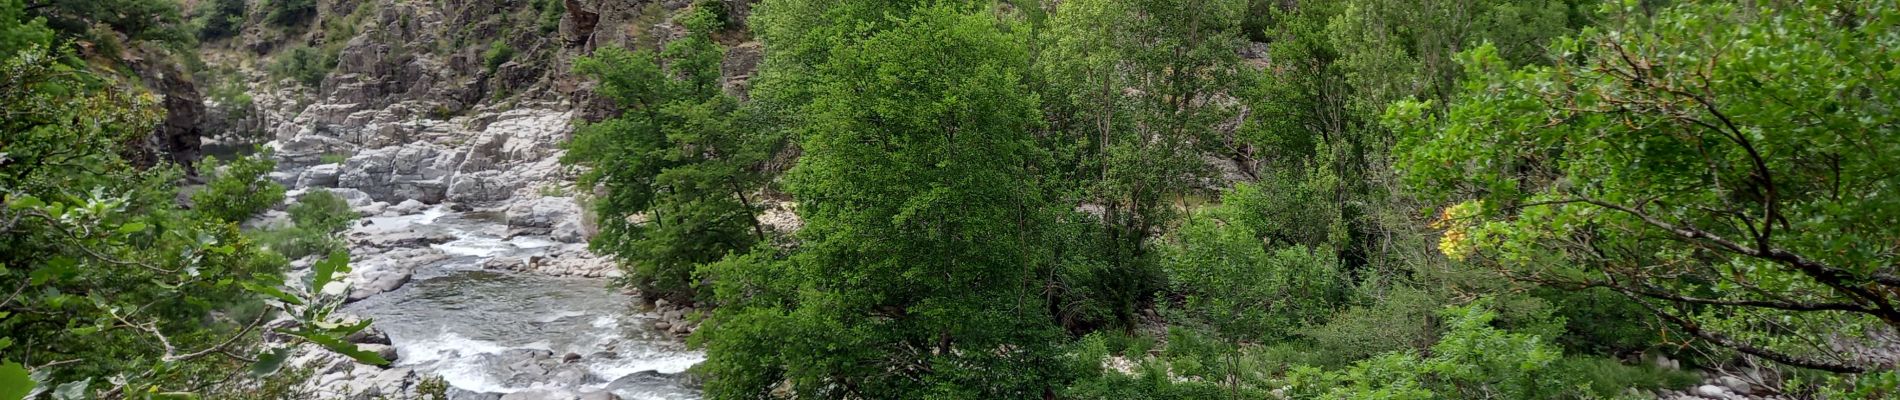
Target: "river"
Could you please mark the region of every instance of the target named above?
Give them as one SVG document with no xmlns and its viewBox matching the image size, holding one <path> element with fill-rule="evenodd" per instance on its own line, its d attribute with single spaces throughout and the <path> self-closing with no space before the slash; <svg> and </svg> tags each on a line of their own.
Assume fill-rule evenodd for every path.
<svg viewBox="0 0 1900 400">
<path fill-rule="evenodd" d="M 443 377 L 457 398 L 489 398 L 508 393 L 564 395 L 608 391 L 626 399 L 697 399 L 699 395 L 679 374 L 704 359 L 703 354 L 686 348 L 679 340 L 653 329 L 654 315 L 635 309 L 637 300 L 609 287 L 606 280 L 483 270 L 481 265 L 490 258 L 533 256 L 555 246 L 573 246 L 531 236 L 504 238 L 507 227 L 492 214 L 457 213 L 438 206 L 417 215 L 367 218 L 369 227 L 450 233 L 456 240 L 430 245 L 451 258 L 418 268 L 410 282 L 399 289 L 369 297 L 346 307 L 347 312 L 373 318 L 377 327 L 388 334 L 400 355 L 395 365 Z"/>
</svg>

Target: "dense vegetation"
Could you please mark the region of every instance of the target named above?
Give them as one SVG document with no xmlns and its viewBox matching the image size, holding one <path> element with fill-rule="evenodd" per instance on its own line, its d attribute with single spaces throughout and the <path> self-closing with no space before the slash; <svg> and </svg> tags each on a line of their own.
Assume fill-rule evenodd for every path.
<svg viewBox="0 0 1900 400">
<path fill-rule="evenodd" d="M 330 317 L 342 299 L 321 289 L 348 272 L 347 255 L 329 252 L 314 260 L 304 284 L 286 284 L 287 257 L 260 245 L 237 224 L 283 201 L 284 189 L 264 176 L 275 167 L 268 157 L 244 157 L 223 165 L 204 163 L 197 175 L 209 181 L 188 196 L 180 195 L 188 165 L 134 165 L 127 156 L 151 150 L 143 147 L 164 114 L 157 97 L 139 90 L 134 79 L 115 73 L 117 50 L 89 54 L 74 41 L 110 38 L 133 46 L 178 44 L 145 42 L 185 38 L 163 34 L 181 29 L 175 3 L 156 1 L 68 2 L 34 3 L 0 0 L 0 88 L 0 226 L 0 343 L 0 398 L 15 399 L 47 393 L 42 398 L 231 398 L 270 392 L 283 386 L 268 380 L 295 347 L 307 342 L 377 364 L 385 361 L 340 339 L 367 326 L 367 322 L 342 324 Z M 323 217 L 294 209 L 298 222 L 338 227 L 336 210 L 322 210 Z M 265 329 L 290 339 L 266 343 L 258 338 Z M 291 320 L 279 328 L 264 328 L 264 323 L 280 316 Z"/>
<path fill-rule="evenodd" d="M 606 222 L 594 246 L 627 262 L 630 284 L 647 295 L 714 309 L 692 342 L 708 350 L 706 393 L 713 398 L 1595 398 L 1687 389 L 1702 381 L 1694 369 L 1748 374 L 1762 393 L 1838 398 L 1894 395 L 1892 361 L 1856 351 L 1896 332 L 1894 196 L 1894 60 L 1900 59 L 1900 12 L 1889 2 L 1842 0 L 1763 2 L 1524 0 L 1448 1 L 1346 0 L 1286 2 L 1232 0 L 896 1 L 767 0 L 755 6 L 747 26 L 767 50 L 747 101 L 734 104 L 710 87 L 718 48 L 707 43 L 711 2 L 697 4 L 690 34 L 658 53 L 605 50 L 575 65 L 623 108 L 620 117 L 585 127 L 567 161 L 592 168 L 582 183 L 606 189 L 595 207 Z M 758 199 L 790 197 L 805 225 L 787 238 L 757 227 Z M 796 167 L 773 177 L 758 150 L 796 149 Z M 1657 358 L 1680 359 L 1691 371 L 1655 366 Z"/>
<path fill-rule="evenodd" d="M 619 113 L 579 127 L 562 161 L 576 166 L 601 230 L 590 246 L 624 265 L 623 283 L 649 299 L 696 306 L 708 398 L 1169 399 L 1515 399 L 1649 397 L 1651 389 L 1685 390 L 1716 374 L 1747 377 L 1757 393 L 1799 398 L 1900 397 L 1896 360 L 1880 351 L 1900 332 L 1900 116 L 1900 4 L 1874 0 L 1001 0 L 699 0 L 668 21 L 685 29 L 657 48 L 601 46 L 571 68 Z M 320 87 L 361 17 L 319 22 L 317 0 L 199 1 L 188 18 L 175 0 L 0 1 L 0 398 L 297 398 L 297 374 L 276 375 L 294 345 L 313 344 L 374 364 L 385 361 L 340 339 L 368 325 L 333 321 L 348 258 L 338 237 L 355 216 L 340 197 L 316 190 L 288 205 L 289 224 L 242 230 L 239 225 L 285 201 L 267 154 L 188 166 L 133 163 L 164 111 L 121 59 L 241 34 L 251 20 L 273 29 L 320 28 L 338 41 L 284 48 L 267 67 L 273 75 Z M 765 56 L 743 95 L 728 92 L 724 47 L 749 36 L 762 42 Z M 536 0 L 519 33 L 560 31 L 567 1 Z M 532 57 L 498 40 L 470 44 L 477 69 Z M 768 207 L 795 208 L 803 226 L 788 233 L 760 221 Z M 285 282 L 293 263 L 309 266 L 303 282 Z"/>
</svg>

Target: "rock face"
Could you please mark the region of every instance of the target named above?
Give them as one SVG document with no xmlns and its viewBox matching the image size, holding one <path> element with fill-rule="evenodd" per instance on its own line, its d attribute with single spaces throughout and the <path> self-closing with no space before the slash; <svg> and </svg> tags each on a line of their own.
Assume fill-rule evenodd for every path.
<svg viewBox="0 0 1900 400">
<path fill-rule="evenodd" d="M 435 266 L 467 259 L 467 253 L 448 254 L 445 248 L 458 247 L 456 234 L 413 226 L 444 213 L 492 215 L 506 240 L 546 247 L 534 256 L 496 256 L 480 261 L 479 268 L 606 278 L 620 274 L 612 261 L 589 253 L 585 244 L 593 230 L 579 196 L 593 190 L 573 187 L 573 170 L 558 163 L 577 120 L 595 120 L 617 113 L 614 105 L 592 94 L 592 83 L 571 73 L 572 60 L 607 46 L 647 48 L 684 32 L 672 18 L 695 2 L 680 0 L 634 2 L 599 0 L 523 1 L 451 0 L 408 2 L 340 0 L 319 2 L 316 19 L 305 28 L 248 27 L 232 41 L 206 43 L 203 60 L 240 71 L 235 79 L 249 85 L 252 101 L 246 105 L 208 103 L 177 70 L 151 70 L 171 112 L 153 145 L 196 159 L 198 136 L 255 131 L 272 150 L 280 168 L 271 178 L 290 187 L 289 199 L 320 189 L 335 193 L 362 217 L 345 235 L 352 257 L 346 301 L 358 301 L 401 289 Z M 328 396 L 364 398 L 412 396 L 420 378 L 412 368 L 363 366 L 324 351 L 303 352 L 293 363 L 315 371 L 309 386 Z M 510 387 L 604 385 L 610 383 L 573 361 L 615 354 L 557 355 L 524 350 L 505 357 Z M 302 46 L 334 51 L 335 65 L 316 85 L 308 86 L 263 72 L 289 48 Z M 758 42 L 732 41 L 720 83 L 741 97 L 763 54 Z M 452 398 L 499 399 L 614 399 L 611 393 L 522 392 L 509 394 L 458 392 Z M 404 345 L 372 329 L 347 339 L 394 360 Z M 666 330 L 683 334 L 693 327 L 690 309 L 670 309 Z M 756 0 L 723 0 L 715 3 L 741 19 Z M 493 48 L 507 48 L 513 56 L 489 56 Z M 342 24 L 351 30 L 324 29 Z M 308 269 L 309 259 L 294 262 Z M 258 224 L 282 223 L 281 217 Z"/>
</svg>

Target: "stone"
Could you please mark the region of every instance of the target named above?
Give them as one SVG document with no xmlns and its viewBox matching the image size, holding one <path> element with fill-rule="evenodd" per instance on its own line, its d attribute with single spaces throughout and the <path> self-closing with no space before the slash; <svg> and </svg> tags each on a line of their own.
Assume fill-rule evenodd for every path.
<svg viewBox="0 0 1900 400">
<path fill-rule="evenodd" d="M 1693 392 L 1695 395 L 1718 399 L 1730 399 L 1734 397 L 1727 389 L 1720 386 L 1712 385 L 1702 385 L 1695 388 Z"/>
<path fill-rule="evenodd" d="M 367 344 L 359 344 L 358 347 L 360 350 L 372 352 L 386 360 L 393 362 L 397 360 L 399 356 L 398 350 L 393 346 L 386 344 L 381 344 L 369 343 Z"/>
<path fill-rule="evenodd" d="M 1746 380 L 1733 376 L 1723 376 L 1717 379 L 1721 386 L 1731 390 L 1736 393 L 1744 395 L 1751 395 L 1754 391 L 1754 386 Z"/>
<path fill-rule="evenodd" d="M 304 170 L 299 176 L 296 181 L 295 186 L 304 188 L 321 187 L 335 187 L 338 183 L 341 165 L 337 164 L 323 164 L 310 167 Z"/>
<path fill-rule="evenodd" d="M 364 274 L 366 277 L 353 286 L 351 291 L 345 302 L 359 301 L 373 295 L 395 290 L 409 282 L 412 277 L 412 273 L 408 271 L 377 270 Z"/>
<path fill-rule="evenodd" d="M 578 397 L 578 400 L 619 400 L 622 398 L 613 393 L 602 391 L 598 392 L 585 393 Z"/>
<path fill-rule="evenodd" d="M 563 197 L 541 197 L 530 201 L 514 203 L 506 210 L 506 220 L 508 225 L 512 227 L 551 228 L 564 221 L 577 220 L 576 216 L 580 213 L 580 208 L 571 198 Z"/>
<path fill-rule="evenodd" d="M 562 361 L 565 363 L 571 363 L 576 362 L 581 360 L 582 356 L 576 353 L 571 352 L 564 355 Z"/>
<path fill-rule="evenodd" d="M 399 214 L 405 215 L 421 213 L 429 207 L 416 199 L 407 199 L 389 208 L 389 211 L 393 211 Z"/>
<path fill-rule="evenodd" d="M 391 345 L 392 343 L 388 335 L 373 325 L 364 329 L 346 336 L 345 340 L 351 343 Z"/>
<path fill-rule="evenodd" d="M 350 206 L 353 208 L 363 207 L 375 203 L 368 193 L 356 189 L 344 188 L 327 188 L 327 190 L 341 198 Z"/>
</svg>

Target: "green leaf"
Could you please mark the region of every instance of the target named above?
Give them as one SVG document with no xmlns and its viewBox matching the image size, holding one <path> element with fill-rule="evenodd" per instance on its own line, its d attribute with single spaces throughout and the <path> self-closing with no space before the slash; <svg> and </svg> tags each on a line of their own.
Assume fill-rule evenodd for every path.
<svg viewBox="0 0 1900 400">
<path fill-rule="evenodd" d="M 294 296 L 283 291 L 274 285 L 260 282 L 244 282 L 240 285 L 251 292 L 270 296 L 286 303 L 296 305 L 303 305 L 302 300 Z"/>
<path fill-rule="evenodd" d="M 45 206 L 42 200 L 32 196 L 19 196 L 10 200 L 8 204 L 9 209 L 14 210 L 18 210 L 30 208 L 35 208 Z"/>
<path fill-rule="evenodd" d="M 133 222 L 122 225 L 118 228 L 117 232 L 121 234 L 129 234 L 143 231 L 149 228 L 148 224 L 141 222 Z"/>
<path fill-rule="evenodd" d="M 4 350 L 12 345 L 13 341 L 10 337 L 0 337 L 0 350 Z M 4 318 L 5 315 L 0 315 L 0 318 Z M 4 312 L 0 312 L 0 314 L 5 314 Z"/>
<path fill-rule="evenodd" d="M 89 399 L 90 395 L 87 391 L 91 378 L 87 378 L 79 381 L 68 382 L 60 385 L 53 391 L 53 398 L 56 400 L 82 400 Z"/>
<path fill-rule="evenodd" d="M 348 260 L 348 255 L 344 252 L 335 252 L 326 259 L 316 263 L 313 267 L 313 280 L 311 288 L 313 292 L 321 292 L 328 283 L 332 282 L 337 273 L 349 273 Z"/>
<path fill-rule="evenodd" d="M 275 348 L 258 355 L 257 360 L 252 366 L 250 373 L 255 377 L 267 377 L 273 375 L 280 370 L 282 365 L 288 358 L 290 354 L 290 348 L 286 347 Z"/>
<path fill-rule="evenodd" d="M 0 364 L 0 400 L 23 400 L 37 384 L 31 377 L 29 372 L 21 364 L 10 362 Z"/>
</svg>

